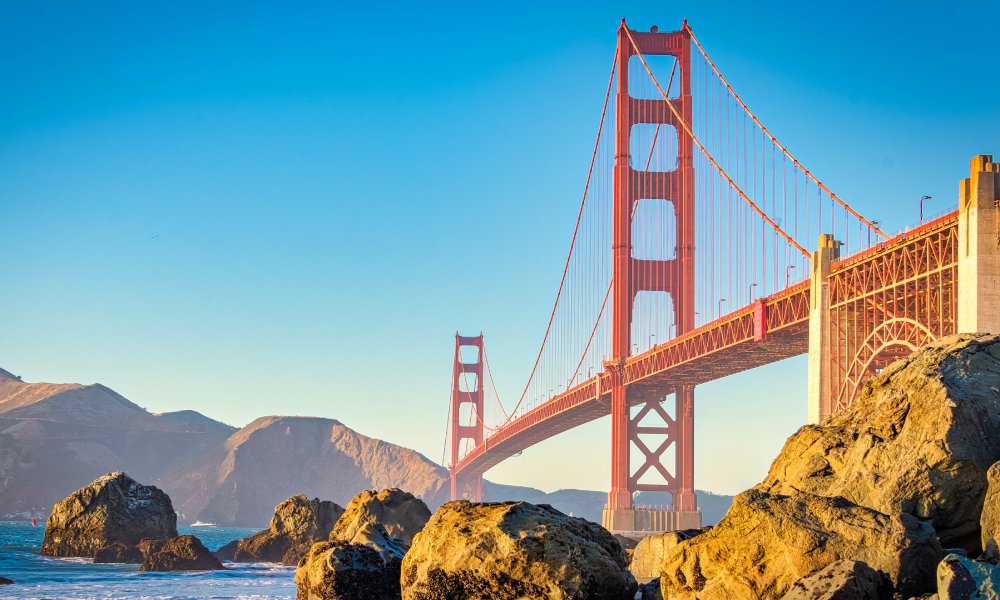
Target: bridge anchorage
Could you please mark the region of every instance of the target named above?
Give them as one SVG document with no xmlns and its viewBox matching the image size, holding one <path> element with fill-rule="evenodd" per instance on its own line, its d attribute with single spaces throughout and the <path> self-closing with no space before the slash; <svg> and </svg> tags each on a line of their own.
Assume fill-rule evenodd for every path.
<svg viewBox="0 0 1000 600">
<path fill-rule="evenodd" d="M 456 336 L 449 424 L 451 497 L 483 500 L 482 477 L 493 466 L 540 441 L 604 416 L 611 416 L 611 486 L 602 524 L 611 531 L 633 535 L 702 525 L 694 487 L 694 391 L 699 384 L 808 353 L 807 419 L 815 423 L 852 403 L 865 381 L 895 358 L 958 330 L 1000 332 L 1000 165 L 984 154 L 971 160 L 971 176 L 960 184 L 958 210 L 891 237 L 825 186 L 789 152 L 746 106 L 705 52 L 686 22 L 676 32 L 634 32 L 623 20 L 570 247 L 542 343 L 520 396 L 508 412 L 496 391 L 483 338 Z M 637 492 L 669 493 L 668 508 L 637 506 Z"/>
</svg>

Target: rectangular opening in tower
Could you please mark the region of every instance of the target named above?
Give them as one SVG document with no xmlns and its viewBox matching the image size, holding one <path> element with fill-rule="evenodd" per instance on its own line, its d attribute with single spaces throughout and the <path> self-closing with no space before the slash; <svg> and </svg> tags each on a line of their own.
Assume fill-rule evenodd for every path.
<svg viewBox="0 0 1000 600">
<path fill-rule="evenodd" d="M 677 255 L 677 222 L 675 206 L 672 201 L 660 199 L 639 199 L 635 206 L 632 222 L 632 257 L 640 260 L 665 261 L 674 259 Z"/>
<path fill-rule="evenodd" d="M 680 96 L 681 80 L 680 66 L 674 56 L 666 55 L 651 55 L 645 54 L 643 58 L 659 85 L 669 99 L 675 99 Z M 630 58 L 628 67 L 629 85 L 629 95 L 634 98 L 641 99 L 662 99 L 662 95 L 654 83 L 639 57 L 635 55 Z"/>
<path fill-rule="evenodd" d="M 463 403 L 459 405 L 459 425 L 463 427 L 470 427 L 477 424 L 476 406 L 471 403 Z"/>
<path fill-rule="evenodd" d="M 474 373 L 461 373 L 458 378 L 459 390 L 462 392 L 473 392 L 478 391 L 479 387 L 478 376 Z"/>
<path fill-rule="evenodd" d="M 478 346 L 467 345 L 459 346 L 459 361 L 464 364 L 478 364 L 480 361 L 480 352 Z"/>
<path fill-rule="evenodd" d="M 632 126 L 630 134 L 630 165 L 635 171 L 652 172 L 667 172 L 676 170 L 678 162 L 678 138 L 677 129 L 672 125 L 657 123 L 638 123 Z"/>
<path fill-rule="evenodd" d="M 674 338 L 677 334 L 673 305 L 670 295 L 666 292 L 641 291 L 636 294 L 634 303 L 631 326 L 632 354 L 640 354 L 659 344 Z"/>
</svg>

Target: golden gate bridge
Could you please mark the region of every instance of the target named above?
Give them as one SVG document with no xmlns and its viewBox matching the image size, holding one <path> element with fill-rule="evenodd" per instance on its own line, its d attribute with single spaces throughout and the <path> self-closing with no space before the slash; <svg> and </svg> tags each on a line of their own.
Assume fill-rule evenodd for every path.
<svg viewBox="0 0 1000 600">
<path fill-rule="evenodd" d="M 694 489 L 694 389 L 700 384 L 802 354 L 809 354 L 808 394 L 809 420 L 815 423 L 852 402 L 867 379 L 891 361 L 955 331 L 1000 331 L 1000 165 L 987 156 L 973 158 L 970 178 L 961 183 L 958 210 L 891 237 L 829 189 L 790 152 L 752 112 L 720 72 L 685 21 L 679 32 L 633 31 L 622 20 L 592 154 L 565 264 L 540 347 L 518 397 L 505 408 L 494 384 L 483 336 L 456 336 L 448 432 L 452 498 L 482 499 L 482 473 L 534 444 L 594 419 L 611 415 L 611 483 L 603 526 L 615 532 L 658 531 L 702 526 Z M 667 508 L 636 508 L 632 498 L 639 491 L 669 492 L 673 505 Z"/>
</svg>

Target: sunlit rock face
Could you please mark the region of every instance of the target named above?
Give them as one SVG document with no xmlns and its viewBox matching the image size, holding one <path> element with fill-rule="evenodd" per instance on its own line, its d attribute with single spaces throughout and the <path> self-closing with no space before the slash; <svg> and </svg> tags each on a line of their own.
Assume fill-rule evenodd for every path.
<svg viewBox="0 0 1000 600">
<path fill-rule="evenodd" d="M 290 565 L 295 565 L 313 543 L 326 540 L 335 522 L 344 513 L 344 508 L 330 501 L 323 501 L 316 498 L 311 500 L 302 494 L 288 498 L 276 506 L 268 529 L 239 541 L 233 549 L 232 556 L 226 556 L 226 551 L 216 555 L 238 562 L 272 562 Z"/>
<path fill-rule="evenodd" d="M 330 541 L 343 541 L 357 543 L 365 543 L 367 535 L 365 531 L 370 524 L 375 523 L 382 525 L 390 536 L 400 539 L 404 544 L 411 544 L 414 536 L 421 531 L 431 517 L 431 513 L 426 504 L 414 495 L 396 488 L 391 488 L 379 491 L 367 490 L 360 493 L 349 503 L 343 514 L 337 521 L 330 534 Z"/>
<path fill-rule="evenodd" d="M 944 547 L 961 547 L 974 554 L 980 550 L 979 517 L 987 487 L 986 472 L 1000 457 L 1000 337 L 985 335 L 957 335 L 946 338 L 896 362 L 866 384 L 858 401 L 820 425 L 804 427 L 790 438 L 758 489 L 781 493 L 796 490 L 831 497 L 839 496 L 887 514 L 905 512 L 932 523 Z"/>
<path fill-rule="evenodd" d="M 797 580 L 838 560 L 862 561 L 887 575 L 903 598 L 935 591 L 931 579 L 943 548 L 957 548 L 976 556 L 981 550 L 980 517 L 988 486 L 987 471 L 1000 457 L 1000 337 L 980 333 L 949 336 L 887 367 L 866 385 L 858 401 L 822 424 L 805 426 L 789 438 L 763 482 L 737 497 L 727 515 L 709 532 L 676 545 L 664 558 L 661 585 L 665 598 L 781 597 Z"/>
<path fill-rule="evenodd" d="M 635 580 L 627 569 L 628 559 L 621 546 L 610 533 L 592 522 L 567 516 L 547 505 L 534 505 L 523 502 L 477 503 L 459 501 L 443 504 L 415 539 L 403 560 L 401 580 L 403 598 L 407 600 L 426 600 L 440 598 L 475 598 L 503 600 L 522 598 L 603 599 L 625 600 L 633 598 L 637 588 Z"/>
</svg>

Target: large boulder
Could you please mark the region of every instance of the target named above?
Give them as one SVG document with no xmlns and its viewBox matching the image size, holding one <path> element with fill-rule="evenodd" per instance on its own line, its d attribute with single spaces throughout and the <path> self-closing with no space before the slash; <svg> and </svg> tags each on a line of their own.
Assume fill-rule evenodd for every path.
<svg viewBox="0 0 1000 600">
<path fill-rule="evenodd" d="M 388 600 L 400 598 L 400 580 L 401 556 L 394 554 L 387 556 L 368 545 L 337 541 L 314 544 L 300 562 L 295 574 L 298 600 Z"/>
<path fill-rule="evenodd" d="M 842 559 L 863 561 L 873 568 L 886 573 L 905 597 L 934 589 L 935 567 L 943 554 L 933 528 L 908 514 L 890 516 L 865 507 L 858 506 L 843 498 L 829 498 L 798 492 L 779 495 L 752 489 L 737 496 L 724 519 L 709 531 L 679 544 L 668 553 L 662 566 L 661 587 L 665 598 L 697 598 L 701 600 L 736 598 L 776 598 L 788 592 L 795 582 L 807 575 Z"/>
<path fill-rule="evenodd" d="M 365 537 L 372 523 L 380 523 L 390 536 L 401 540 L 408 545 L 412 543 L 413 538 L 425 525 L 431 517 L 431 512 L 423 501 L 409 493 L 395 488 L 378 491 L 367 490 L 360 493 L 350 502 L 334 526 L 329 537 L 330 541 L 342 541 L 354 543 L 366 543 Z"/>
<path fill-rule="evenodd" d="M 873 569 L 863 562 L 842 560 L 832 563 L 826 567 L 808 575 L 794 584 L 781 600 L 891 600 L 893 596 L 893 586 L 885 574 Z"/>
<path fill-rule="evenodd" d="M 659 579 L 661 572 L 661 566 L 666 555 L 679 543 L 707 530 L 707 529 L 692 529 L 664 532 L 648 536 L 639 541 L 632 551 L 629 570 L 638 581 L 643 582 L 653 579 Z"/>
<path fill-rule="evenodd" d="M 798 491 L 829 497 L 839 497 L 886 514 L 908 513 L 932 523 L 944 547 L 961 547 L 974 555 L 980 551 L 980 514 L 987 488 L 986 472 L 1000 457 L 1000 337 L 981 334 L 952 335 L 890 365 L 866 384 L 859 399 L 848 408 L 828 418 L 823 424 L 804 426 L 788 440 L 758 490 L 781 494 Z"/>
<path fill-rule="evenodd" d="M 154 552 L 146 556 L 139 568 L 140 571 L 191 571 L 220 570 L 224 568 L 217 558 L 209 551 L 204 546 L 196 536 L 184 535 L 168 540 Z"/>
<path fill-rule="evenodd" d="M 317 498 L 311 500 L 302 494 L 289 498 L 277 505 L 268 528 L 252 536 L 239 541 L 233 550 L 231 560 L 239 562 L 277 562 L 295 566 L 310 544 L 327 539 L 337 519 L 344 513 L 344 509 L 331 501 L 322 501 Z M 229 548 L 220 549 L 223 557 L 227 556 Z"/>
<path fill-rule="evenodd" d="M 603 528 L 586 520 L 567 516 L 548 505 L 533 505 L 525 502 L 475 503 L 456 501 L 442 505 L 414 540 L 403 560 L 401 579 L 403 599 L 426 600 L 449 598 L 508 600 L 524 598 L 624 600 L 633 598 L 638 585 L 627 569 L 627 557 L 620 544 Z"/>
<path fill-rule="evenodd" d="M 956 554 L 949 554 L 939 565 L 937 571 L 937 593 L 939 600 L 1000 600 L 1000 568 L 988 563 L 974 561 Z"/>
<path fill-rule="evenodd" d="M 165 538 L 177 536 L 176 516 L 169 497 L 158 488 L 140 484 L 122 472 L 114 472 L 101 477 L 73 493 L 55 505 L 46 525 L 41 553 L 45 555 L 64 557 L 94 557 L 98 551 L 116 542 L 134 547 L 142 538 Z"/>
</svg>

